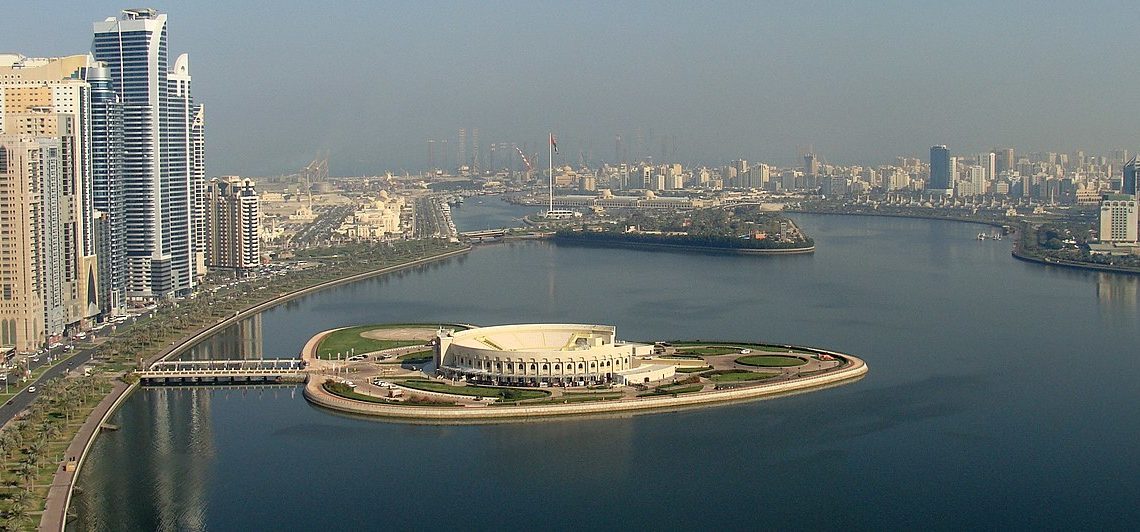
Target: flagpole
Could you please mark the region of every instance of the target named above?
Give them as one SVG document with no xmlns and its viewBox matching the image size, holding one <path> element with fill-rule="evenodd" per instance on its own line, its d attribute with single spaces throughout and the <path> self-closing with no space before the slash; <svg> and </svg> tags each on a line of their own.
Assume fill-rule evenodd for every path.
<svg viewBox="0 0 1140 532">
<path fill-rule="evenodd" d="M 552 132 L 548 134 L 548 154 L 549 176 L 549 201 L 548 216 L 551 216 L 553 212 L 553 166 L 552 164 L 553 134 Z"/>
</svg>

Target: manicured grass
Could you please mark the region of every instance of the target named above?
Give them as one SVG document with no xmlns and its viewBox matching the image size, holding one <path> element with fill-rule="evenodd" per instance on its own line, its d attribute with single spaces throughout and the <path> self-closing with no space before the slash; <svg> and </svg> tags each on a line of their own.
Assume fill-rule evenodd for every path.
<svg viewBox="0 0 1140 532">
<path fill-rule="evenodd" d="M 417 351 L 399 356 L 396 359 L 407 363 L 422 363 L 431 361 L 434 356 L 434 351 L 430 349 L 427 350 Z"/>
<path fill-rule="evenodd" d="M 397 401 L 358 393 L 344 383 L 333 381 L 327 381 L 321 385 L 326 391 L 333 394 L 346 399 L 355 400 L 373 403 L 398 405 L 403 406 L 455 406 L 455 403 L 443 401 L 415 401 L 411 400 L 403 401 Z"/>
<path fill-rule="evenodd" d="M 638 394 L 637 397 L 647 397 L 688 393 L 699 391 L 703 389 L 703 385 L 699 384 L 693 384 L 695 385 L 673 386 L 665 386 L 656 388 L 651 391 Z"/>
<path fill-rule="evenodd" d="M 675 371 L 679 373 L 698 373 L 706 371 L 712 368 L 710 367 L 711 366 L 704 366 L 700 367 L 678 367 Z"/>
<path fill-rule="evenodd" d="M 420 380 L 410 380 L 399 383 L 403 386 L 418 390 L 475 397 L 493 397 L 512 401 L 548 397 L 551 393 L 541 390 L 499 387 L 473 386 L 454 386 L 439 382 Z"/>
<path fill-rule="evenodd" d="M 744 370 L 725 370 L 714 374 L 707 377 L 712 381 L 716 383 L 724 383 L 763 380 L 779 375 L 775 373 L 761 373 Z"/>
<path fill-rule="evenodd" d="M 680 351 L 686 354 L 693 354 L 701 356 L 713 356 L 737 353 L 740 351 L 741 347 L 711 346 L 709 347 L 703 347 L 685 348 Z"/>
<path fill-rule="evenodd" d="M 568 404 L 622 399 L 623 394 L 619 393 L 569 393 L 559 397 L 525 403 L 526 405 L 545 404 Z M 496 406 L 500 404 L 505 405 L 515 403 L 496 403 Z"/>
<path fill-rule="evenodd" d="M 791 367 L 805 365 L 807 361 L 795 356 L 781 355 L 751 355 L 738 358 L 734 362 L 744 365 L 762 367 Z"/>
<path fill-rule="evenodd" d="M 317 357 L 323 359 L 335 358 L 338 352 L 342 358 L 347 358 L 350 353 L 360 354 L 398 347 L 423 345 L 426 341 L 416 340 L 378 340 L 361 336 L 362 333 L 379 329 L 397 327 L 390 325 L 367 325 L 347 328 L 329 333 L 320 343 L 317 349 Z"/>
</svg>

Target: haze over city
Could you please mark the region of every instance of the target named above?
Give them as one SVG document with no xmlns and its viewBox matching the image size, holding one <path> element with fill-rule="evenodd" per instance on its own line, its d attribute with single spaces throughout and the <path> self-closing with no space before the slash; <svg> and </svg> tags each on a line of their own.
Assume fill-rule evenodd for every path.
<svg viewBox="0 0 1140 532">
<path fill-rule="evenodd" d="M 322 3 L 282 2 L 272 8 L 243 2 L 152 3 L 180 23 L 170 33 L 170 56 L 189 52 L 196 96 L 207 105 L 210 174 L 272 175 L 292 172 L 326 149 L 334 176 L 425 168 L 427 139 L 454 139 L 458 128 L 479 128 L 482 142 L 527 142 L 540 147 L 548 130 L 555 130 L 569 162 L 584 150 L 594 162 L 613 159 L 615 133 L 631 143 L 640 128 L 646 155 L 658 156 L 665 141 L 669 158 L 690 164 L 718 164 L 740 156 L 791 164 L 808 145 L 833 162 L 870 164 L 893 161 L 898 154 L 923 157 L 931 144 L 948 144 L 955 152 L 970 153 L 996 146 L 1016 146 L 1019 152 L 1085 150 L 1096 153 L 1138 145 L 1132 117 L 1140 113 L 1140 97 L 1133 91 L 1140 77 L 1129 59 L 1139 54 L 1124 2 L 1042 5 L 1030 2 L 863 2 L 845 6 L 823 1 L 791 5 L 742 3 L 654 3 L 590 4 L 489 2 L 462 4 L 355 3 L 329 7 Z M 51 19 L 53 24 L 12 24 L 0 39 L 0 50 L 34 56 L 57 56 L 89 49 L 92 13 L 111 16 L 124 6 L 102 1 L 6 5 L 11 20 Z"/>
</svg>

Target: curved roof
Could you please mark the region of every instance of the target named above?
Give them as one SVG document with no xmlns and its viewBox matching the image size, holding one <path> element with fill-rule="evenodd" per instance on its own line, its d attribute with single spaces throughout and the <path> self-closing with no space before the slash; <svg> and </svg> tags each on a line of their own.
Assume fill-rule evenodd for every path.
<svg viewBox="0 0 1140 532">
<path fill-rule="evenodd" d="M 452 345 L 483 350 L 519 352 L 580 351 L 604 345 L 613 345 L 615 336 L 616 327 L 603 325 L 573 324 L 517 324 L 475 328 L 452 333 Z"/>
</svg>

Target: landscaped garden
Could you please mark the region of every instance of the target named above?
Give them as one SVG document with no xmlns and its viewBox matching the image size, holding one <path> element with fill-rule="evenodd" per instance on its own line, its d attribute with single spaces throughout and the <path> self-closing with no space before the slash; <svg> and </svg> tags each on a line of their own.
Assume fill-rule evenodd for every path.
<svg viewBox="0 0 1140 532">
<path fill-rule="evenodd" d="M 735 362 L 743 365 L 761 367 L 792 367 L 804 365 L 807 361 L 799 357 L 787 355 L 748 355 L 736 359 Z"/>
<path fill-rule="evenodd" d="M 388 326 L 366 325 L 337 330 L 330 333 L 323 338 L 317 348 L 317 356 L 321 359 L 328 359 L 347 358 L 348 356 L 401 347 L 422 345 L 426 342 L 422 340 L 410 340 L 380 339 L 365 337 L 363 333 L 385 328 L 401 327 L 403 326 Z"/>
<path fill-rule="evenodd" d="M 408 380 L 400 383 L 404 387 L 423 391 L 466 396 L 485 398 L 497 398 L 503 401 L 515 401 L 548 397 L 550 393 L 543 390 L 480 386 L 455 386 L 440 382 L 424 380 Z"/>
<path fill-rule="evenodd" d="M 778 373 L 762 373 L 745 370 L 719 370 L 710 373 L 707 377 L 714 383 L 729 383 L 753 381 L 764 380 L 775 377 Z"/>
</svg>

